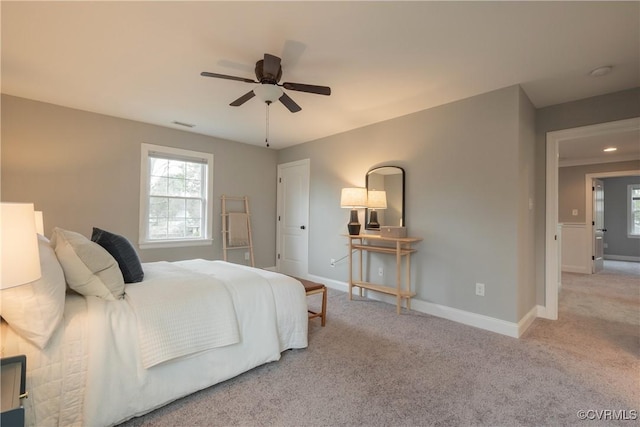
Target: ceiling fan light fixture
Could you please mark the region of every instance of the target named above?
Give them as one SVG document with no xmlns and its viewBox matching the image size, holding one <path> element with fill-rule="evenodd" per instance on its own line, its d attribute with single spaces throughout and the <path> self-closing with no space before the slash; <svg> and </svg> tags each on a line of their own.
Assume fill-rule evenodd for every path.
<svg viewBox="0 0 640 427">
<path fill-rule="evenodd" d="M 272 103 L 278 100 L 282 96 L 283 92 L 279 87 L 273 84 L 264 83 L 257 86 L 254 90 L 256 96 L 266 103 Z"/>
</svg>

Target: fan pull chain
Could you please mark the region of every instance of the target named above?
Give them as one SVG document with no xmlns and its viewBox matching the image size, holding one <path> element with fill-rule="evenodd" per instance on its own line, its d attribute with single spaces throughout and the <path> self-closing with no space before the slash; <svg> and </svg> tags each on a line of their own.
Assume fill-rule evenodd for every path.
<svg viewBox="0 0 640 427">
<path fill-rule="evenodd" d="M 272 102 L 268 101 L 266 103 L 266 134 L 265 139 L 266 147 L 268 147 L 270 146 L 269 141 L 269 107 L 271 103 Z"/>
</svg>

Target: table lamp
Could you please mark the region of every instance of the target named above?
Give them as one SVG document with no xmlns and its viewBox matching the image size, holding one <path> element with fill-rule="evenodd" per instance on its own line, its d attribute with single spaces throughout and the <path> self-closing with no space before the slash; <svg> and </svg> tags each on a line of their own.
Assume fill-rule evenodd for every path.
<svg viewBox="0 0 640 427">
<path fill-rule="evenodd" d="M 41 274 L 34 208 L 33 204 L 17 203 L 1 203 L 0 216 L 0 256 L 1 260 L 0 289 L 14 287 L 32 282 L 40 278 Z"/>
<path fill-rule="evenodd" d="M 367 188 L 343 188 L 341 194 L 341 208 L 351 208 L 350 221 L 348 225 L 348 230 L 350 235 L 359 235 L 361 226 L 358 219 L 358 208 L 365 208 L 367 205 Z"/>
<path fill-rule="evenodd" d="M 367 224 L 367 229 L 379 229 L 380 225 L 378 221 L 378 218 L 376 209 L 380 210 L 388 208 L 387 207 L 386 191 L 380 190 L 368 190 L 368 196 L 367 207 L 372 210 L 369 213 L 369 221 Z"/>
</svg>

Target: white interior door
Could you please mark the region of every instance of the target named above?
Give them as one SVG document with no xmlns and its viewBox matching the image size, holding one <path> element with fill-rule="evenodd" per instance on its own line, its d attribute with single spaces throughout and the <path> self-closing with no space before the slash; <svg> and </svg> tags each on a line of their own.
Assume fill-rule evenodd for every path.
<svg viewBox="0 0 640 427">
<path fill-rule="evenodd" d="M 276 262 L 277 270 L 284 274 L 300 277 L 304 277 L 308 272 L 309 183 L 309 159 L 278 165 L 277 216 L 277 235 Z"/>
<path fill-rule="evenodd" d="M 604 227 L 604 196 L 605 198 L 603 181 L 599 179 L 592 179 L 593 211 L 592 223 L 593 237 L 592 273 L 597 273 L 603 269 L 604 253 L 604 234 L 606 230 Z"/>
</svg>

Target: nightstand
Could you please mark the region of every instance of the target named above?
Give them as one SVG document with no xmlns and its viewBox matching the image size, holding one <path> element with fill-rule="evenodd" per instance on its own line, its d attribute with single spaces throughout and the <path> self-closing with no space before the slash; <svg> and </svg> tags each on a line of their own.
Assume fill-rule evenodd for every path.
<svg viewBox="0 0 640 427">
<path fill-rule="evenodd" d="M 26 355 L 17 355 L 19 356 L 8 357 L 0 359 L 1 372 L 0 373 L 0 381 L 1 385 L 0 392 L 0 424 L 4 427 L 24 427 L 25 423 L 25 417 L 24 408 L 21 403 L 21 399 L 27 397 L 26 388 Z"/>
</svg>

